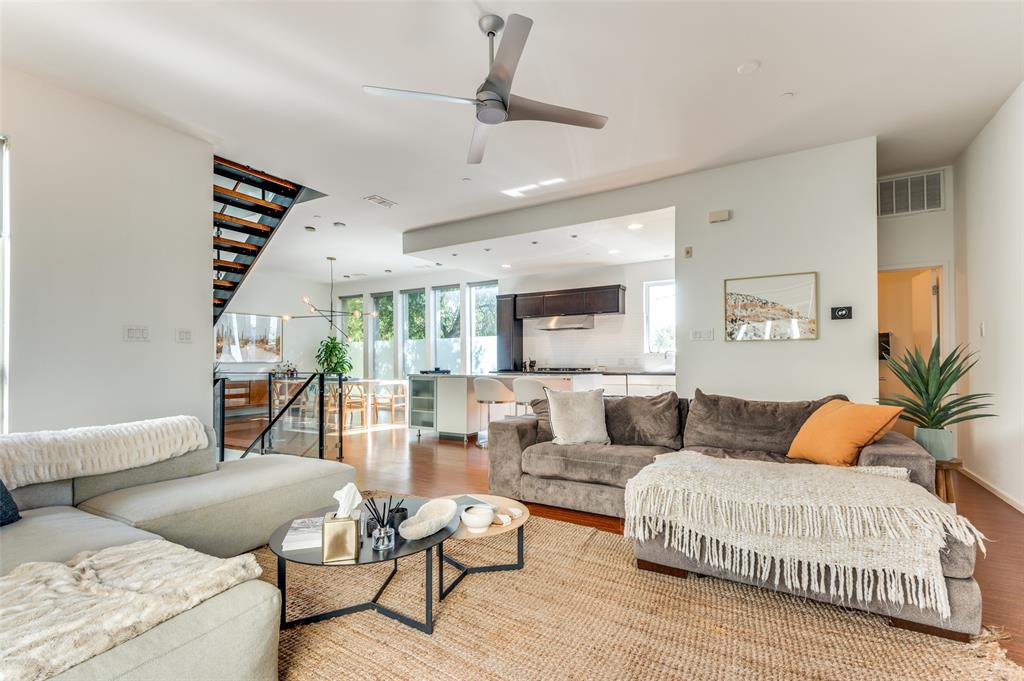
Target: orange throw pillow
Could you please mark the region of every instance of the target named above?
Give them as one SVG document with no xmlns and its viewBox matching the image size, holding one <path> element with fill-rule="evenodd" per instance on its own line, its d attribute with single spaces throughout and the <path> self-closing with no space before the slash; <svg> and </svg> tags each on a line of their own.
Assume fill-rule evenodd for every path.
<svg viewBox="0 0 1024 681">
<path fill-rule="evenodd" d="M 808 460 L 816 463 L 840 466 L 850 466 L 855 464 L 862 448 L 878 440 L 893 427 L 902 411 L 900 407 L 850 403 L 844 400 L 832 400 L 817 409 L 801 427 L 791 445 L 787 457 Z"/>
</svg>

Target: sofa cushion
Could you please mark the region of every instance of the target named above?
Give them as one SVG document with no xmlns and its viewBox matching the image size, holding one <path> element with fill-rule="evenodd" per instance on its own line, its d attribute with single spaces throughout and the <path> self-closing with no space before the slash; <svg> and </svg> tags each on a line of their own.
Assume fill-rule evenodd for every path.
<svg viewBox="0 0 1024 681">
<path fill-rule="evenodd" d="M 816 410 L 800 428 L 788 452 L 788 457 L 808 460 L 816 463 L 840 466 L 854 465 L 862 448 L 878 440 L 893 427 L 903 410 L 899 407 L 867 404 L 856 404 L 843 400 L 832 400 Z"/>
<path fill-rule="evenodd" d="M 680 410 L 680 401 L 676 393 L 670 391 L 651 397 L 630 396 L 605 400 L 605 415 L 608 434 L 613 445 L 628 445 L 657 446 L 679 449 L 682 445 Z"/>
<path fill-rule="evenodd" d="M 547 399 L 539 399 L 531 401 L 531 410 L 537 419 L 537 430 L 536 443 L 553 441 L 553 433 L 551 429 L 549 406 Z"/>
<path fill-rule="evenodd" d="M 0 529 L 0 574 L 5 574 L 21 563 L 43 561 L 65 562 L 81 551 L 98 549 L 159 538 L 154 534 L 128 526 L 114 520 L 100 517 L 69 506 L 53 506 L 22 511 L 22 520 Z"/>
<path fill-rule="evenodd" d="M 144 466 L 98 475 L 77 477 L 73 481 L 73 502 L 76 506 L 93 497 L 124 488 L 207 473 L 217 470 L 218 460 L 216 433 L 210 428 L 206 426 L 207 447 Z"/>
<path fill-rule="evenodd" d="M 227 557 L 248 551 L 267 543 L 270 535 L 276 528 L 298 515 L 338 503 L 331 496 L 346 484 L 355 480 L 355 471 L 351 466 L 337 462 L 289 455 L 265 455 L 223 463 L 216 472 L 122 489 L 92 498 L 80 505 L 81 509 L 155 533 L 169 540 L 215 556 Z"/>
<path fill-rule="evenodd" d="M 706 394 L 698 389 L 690 404 L 683 436 L 683 448 L 709 447 L 727 450 L 747 450 L 771 452 L 786 455 L 800 428 L 810 415 L 822 405 L 834 399 L 847 399 L 842 395 L 832 395 L 818 400 L 790 402 L 752 401 L 733 397 Z"/>
<path fill-rule="evenodd" d="M 560 445 L 581 444 L 606 444 L 610 443 L 606 425 L 603 395 L 603 388 L 587 391 L 557 391 L 544 387 L 547 397 L 551 427 L 554 437 L 553 442 Z"/>
<path fill-rule="evenodd" d="M 595 444 L 561 445 L 548 442 L 531 445 L 522 452 L 522 469 L 524 473 L 538 477 L 601 484 L 624 488 L 627 481 L 634 476 L 645 466 L 654 462 L 654 456 L 672 451 L 667 447 L 608 445 Z"/>
<path fill-rule="evenodd" d="M 20 511 L 51 506 L 73 506 L 73 485 L 71 479 L 52 482 L 33 484 L 11 490 L 12 495 Z"/>
</svg>

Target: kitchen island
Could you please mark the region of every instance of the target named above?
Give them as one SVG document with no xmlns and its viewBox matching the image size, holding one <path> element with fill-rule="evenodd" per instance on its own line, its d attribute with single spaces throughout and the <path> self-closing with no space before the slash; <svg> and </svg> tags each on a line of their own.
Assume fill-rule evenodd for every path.
<svg viewBox="0 0 1024 681">
<path fill-rule="evenodd" d="M 480 377 L 495 378 L 512 390 L 514 379 L 522 377 L 535 378 L 554 390 L 565 391 L 577 391 L 597 389 L 603 387 L 603 375 L 596 372 L 502 372 L 482 374 L 410 374 L 409 425 L 419 436 L 424 431 L 435 431 L 438 437 L 468 440 L 486 427 L 488 421 L 514 415 L 518 410 L 514 403 L 506 405 L 491 405 L 488 418 L 488 405 L 477 404 L 473 379 Z"/>
</svg>

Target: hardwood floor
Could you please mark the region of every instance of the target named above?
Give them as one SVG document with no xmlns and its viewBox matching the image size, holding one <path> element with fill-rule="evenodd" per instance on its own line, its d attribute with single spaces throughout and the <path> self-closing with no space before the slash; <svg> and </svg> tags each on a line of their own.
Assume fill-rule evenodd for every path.
<svg viewBox="0 0 1024 681">
<path fill-rule="evenodd" d="M 357 469 L 357 485 L 364 489 L 378 489 L 419 496 L 436 496 L 468 492 L 487 492 L 488 452 L 469 444 L 425 436 L 420 440 L 404 428 L 348 435 L 344 439 L 344 461 Z M 1024 665 L 1024 515 L 966 477 L 960 476 L 958 482 L 958 511 L 970 519 L 989 539 L 987 557 L 979 556 L 975 573 L 983 598 L 983 624 L 1001 630 L 1009 637 L 1001 642 L 1012 660 Z M 621 533 L 624 527 L 621 519 L 533 504 L 529 504 L 532 514 L 594 527 L 604 531 Z M 240 426 L 234 430 L 237 441 L 244 440 L 252 426 L 243 430 Z"/>
</svg>

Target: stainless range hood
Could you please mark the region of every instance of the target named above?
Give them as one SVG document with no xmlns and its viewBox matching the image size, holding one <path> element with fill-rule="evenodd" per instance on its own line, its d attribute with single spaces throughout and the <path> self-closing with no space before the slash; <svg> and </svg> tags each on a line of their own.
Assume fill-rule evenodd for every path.
<svg viewBox="0 0 1024 681">
<path fill-rule="evenodd" d="M 594 315 L 566 315 L 564 316 L 555 316 L 542 318 L 538 318 L 536 328 L 540 330 L 550 331 L 588 329 L 594 329 L 595 321 Z"/>
</svg>

